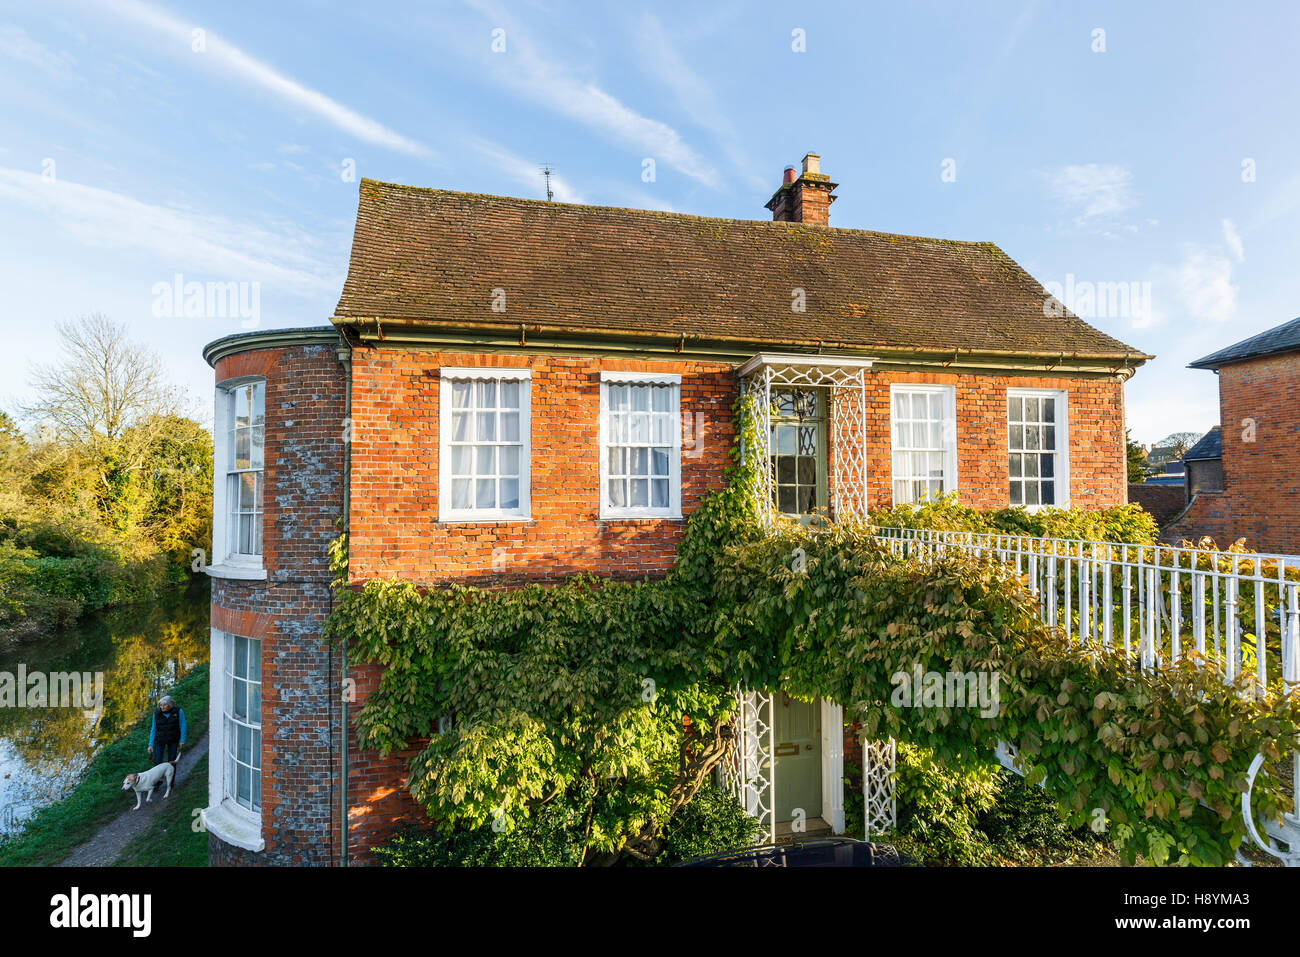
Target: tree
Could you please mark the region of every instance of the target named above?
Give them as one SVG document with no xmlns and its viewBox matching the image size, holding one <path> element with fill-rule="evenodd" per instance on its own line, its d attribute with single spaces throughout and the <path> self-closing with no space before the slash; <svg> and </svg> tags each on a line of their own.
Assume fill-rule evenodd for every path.
<svg viewBox="0 0 1300 957">
<path fill-rule="evenodd" d="M 58 363 L 33 367 L 31 383 L 39 398 L 24 411 L 40 424 L 40 432 L 65 449 L 76 448 L 97 474 L 100 498 L 115 499 L 114 486 L 121 484 L 122 476 L 145 468 L 152 450 L 174 423 L 182 408 L 182 392 L 170 384 L 163 362 L 155 350 L 129 340 L 126 327 L 96 313 L 56 327 L 62 339 L 63 357 Z"/>
<path fill-rule="evenodd" d="M 1132 440 L 1127 429 L 1126 432 L 1127 468 L 1128 483 L 1140 483 L 1145 482 L 1147 462 L 1147 455 L 1140 445 Z"/>
<path fill-rule="evenodd" d="M 1170 461 L 1180 460 L 1195 444 L 1202 437 L 1203 433 L 1189 432 L 1174 432 L 1162 439 L 1153 447 L 1148 460 L 1154 465 L 1162 465 Z"/>
<path fill-rule="evenodd" d="M 31 383 L 40 398 L 24 411 L 51 429 L 56 440 L 87 446 L 118 445 L 130 429 L 150 420 L 179 413 L 182 404 L 180 391 L 169 384 L 166 370 L 159 355 L 147 346 L 129 341 L 126 327 L 96 312 L 74 322 L 57 324 L 64 355 L 58 364 L 34 366 Z"/>
</svg>

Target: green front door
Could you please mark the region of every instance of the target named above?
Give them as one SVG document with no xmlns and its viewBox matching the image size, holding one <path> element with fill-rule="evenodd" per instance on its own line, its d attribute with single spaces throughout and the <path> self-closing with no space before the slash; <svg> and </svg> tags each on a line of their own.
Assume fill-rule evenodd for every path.
<svg viewBox="0 0 1300 957">
<path fill-rule="evenodd" d="M 775 746 L 774 751 L 775 765 L 776 823 L 785 823 L 794 820 L 796 809 L 802 809 L 805 822 L 822 815 L 822 788 L 820 702 L 806 702 L 791 698 L 782 692 L 775 695 Z"/>
</svg>

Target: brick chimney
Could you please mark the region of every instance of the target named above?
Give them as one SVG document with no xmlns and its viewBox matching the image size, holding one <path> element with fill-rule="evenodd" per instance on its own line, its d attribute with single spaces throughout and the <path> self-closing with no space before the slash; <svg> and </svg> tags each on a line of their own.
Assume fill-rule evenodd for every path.
<svg viewBox="0 0 1300 957">
<path fill-rule="evenodd" d="M 838 184 L 830 182 L 829 177 L 820 172 L 820 158 L 818 154 L 810 153 L 803 156 L 801 173 L 797 177 L 793 167 L 786 168 L 781 186 L 767 203 L 765 207 L 773 212 L 773 221 L 794 222 L 822 225 L 829 225 L 829 206 L 836 198 L 832 193 Z"/>
</svg>

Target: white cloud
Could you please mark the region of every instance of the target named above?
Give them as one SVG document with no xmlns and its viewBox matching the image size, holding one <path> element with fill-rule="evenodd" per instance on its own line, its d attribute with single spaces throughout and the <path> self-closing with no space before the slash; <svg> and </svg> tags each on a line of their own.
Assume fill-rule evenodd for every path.
<svg viewBox="0 0 1300 957">
<path fill-rule="evenodd" d="M 1069 165 L 1045 174 L 1044 178 L 1055 197 L 1075 213 L 1078 225 L 1085 225 L 1091 220 L 1116 216 L 1134 206 L 1136 201 L 1132 193 L 1133 173 L 1123 165 L 1090 163 L 1079 165 Z"/>
<path fill-rule="evenodd" d="M 534 50 L 527 39 L 526 31 L 490 3 L 470 1 L 496 24 L 506 24 L 507 50 L 506 54 L 490 54 L 502 65 L 497 76 L 518 93 L 638 151 L 645 157 L 654 157 L 689 177 L 710 186 L 717 185 L 718 174 L 670 125 L 640 114 L 594 83 L 574 77 L 565 65 L 545 58 Z"/>
<path fill-rule="evenodd" d="M 11 25 L 2 25 L 0 29 L 0 55 L 31 64 L 49 73 L 59 73 L 65 70 L 73 61 L 72 57 L 65 53 L 56 54 L 31 37 L 22 28 Z"/>
<path fill-rule="evenodd" d="M 1238 288 L 1232 281 L 1232 263 L 1227 256 L 1198 247 L 1189 247 L 1180 263 L 1175 266 L 1158 266 L 1152 271 L 1153 301 L 1162 305 L 1152 322 L 1162 322 L 1169 319 L 1190 319 L 1215 323 L 1226 322 L 1236 314 Z M 1176 313 L 1171 314 L 1168 303 L 1176 304 Z"/>
<path fill-rule="evenodd" d="M 238 80 L 267 92 L 289 106 L 313 114 L 357 139 L 391 150 L 422 158 L 431 158 L 434 154 L 431 149 L 336 101 L 323 93 L 305 86 L 245 52 L 199 24 L 187 23 L 138 0 L 115 0 L 107 9 L 166 36 L 176 45 L 175 50 L 193 58 L 194 62 L 221 72 L 226 78 Z M 192 51 L 193 32 L 203 28 L 203 52 Z"/>
<path fill-rule="evenodd" d="M 17 204 L 38 212 L 59 232 L 86 246 L 116 249 L 127 246 L 155 256 L 160 280 L 170 280 L 172 271 L 202 271 L 202 279 L 257 281 L 294 296 L 315 297 L 338 294 L 343 278 L 336 273 L 337 252 L 331 249 L 315 254 L 323 246 L 319 238 L 290 226 L 263 227 L 201 211 L 148 204 L 117 192 L 62 180 L 51 180 L 27 171 L 0 167 L 0 201 Z"/>
<path fill-rule="evenodd" d="M 1231 220 L 1224 218 L 1222 224 L 1224 239 L 1227 244 L 1233 253 L 1238 263 L 1245 262 L 1244 247 L 1240 236 Z"/>
<path fill-rule="evenodd" d="M 468 143 L 500 171 L 518 184 L 528 187 L 527 191 L 530 196 L 540 198 L 545 197 L 545 179 L 539 163 L 529 161 L 509 151 L 498 144 L 479 138 L 469 138 Z M 580 204 L 585 202 L 582 196 L 561 177 L 553 172 L 550 177 L 551 188 L 557 201 Z"/>
</svg>

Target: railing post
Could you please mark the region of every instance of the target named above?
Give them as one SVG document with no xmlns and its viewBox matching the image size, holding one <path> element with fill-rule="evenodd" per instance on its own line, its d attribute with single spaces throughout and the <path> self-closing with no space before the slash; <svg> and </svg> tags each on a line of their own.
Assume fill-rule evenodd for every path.
<svg viewBox="0 0 1300 957">
<path fill-rule="evenodd" d="M 1287 590 L 1285 635 L 1281 650 L 1284 694 L 1293 694 L 1300 690 L 1300 586 L 1288 583 Z M 1300 742 L 1296 742 L 1292 754 L 1293 782 L 1293 796 L 1300 796 Z M 1293 800 L 1293 810 L 1287 815 L 1295 824 L 1300 825 L 1300 801 Z M 1285 569 L 1280 573 L 1285 575 Z"/>
<path fill-rule="evenodd" d="M 1106 560 L 1102 570 L 1103 613 L 1102 634 L 1103 647 L 1111 648 L 1113 640 L 1112 622 L 1113 610 L 1112 571 L 1112 554 L 1111 547 L 1108 543 Z"/>
<path fill-rule="evenodd" d="M 1048 558 L 1046 589 L 1047 595 L 1047 623 L 1053 626 L 1057 624 L 1056 615 L 1057 610 L 1056 587 L 1056 550 L 1053 542 L 1052 551 Z"/>
<path fill-rule="evenodd" d="M 1171 575 L 1171 586 L 1170 590 L 1171 606 L 1171 663 L 1176 664 L 1179 660 L 1181 649 L 1181 583 L 1180 574 L 1181 552 L 1176 550 L 1174 554 L 1176 563 Z"/>
<path fill-rule="evenodd" d="M 1122 613 L 1124 629 L 1124 643 L 1126 658 L 1131 659 L 1132 654 L 1131 645 L 1132 599 L 1132 568 L 1128 561 L 1128 548 L 1126 544 L 1123 548 L 1122 561 L 1123 574 L 1122 593 Z"/>
<path fill-rule="evenodd" d="M 1234 553 L 1232 574 L 1227 584 L 1228 592 L 1225 603 L 1225 682 L 1230 685 L 1236 683 L 1240 665 L 1240 637 L 1237 618 L 1239 579 L 1238 558 Z"/>
<path fill-rule="evenodd" d="M 1140 665 L 1143 670 L 1154 668 L 1156 660 L 1156 626 L 1157 612 L 1156 608 L 1159 598 L 1156 570 L 1154 566 L 1149 566 L 1146 570 L 1145 604 L 1146 608 L 1146 626 L 1141 649 Z"/>
</svg>

